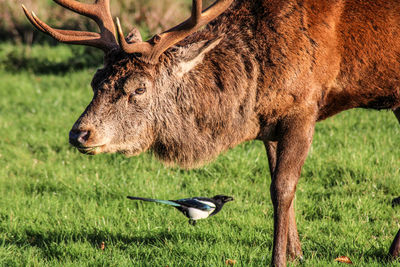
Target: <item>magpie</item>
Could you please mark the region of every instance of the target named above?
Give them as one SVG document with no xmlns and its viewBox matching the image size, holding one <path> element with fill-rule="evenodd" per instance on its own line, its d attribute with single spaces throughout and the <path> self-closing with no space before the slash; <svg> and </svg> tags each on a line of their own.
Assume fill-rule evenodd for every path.
<svg viewBox="0 0 400 267">
<path fill-rule="evenodd" d="M 176 208 L 189 218 L 189 224 L 194 226 L 197 220 L 206 218 L 212 216 L 216 214 L 221 210 L 225 203 L 234 200 L 233 197 L 222 195 L 217 195 L 211 198 L 201 197 L 186 198 L 175 200 L 163 200 L 147 198 L 129 196 L 126 198 L 133 200 L 140 200 L 144 201 L 160 203 L 170 205 Z"/>
</svg>

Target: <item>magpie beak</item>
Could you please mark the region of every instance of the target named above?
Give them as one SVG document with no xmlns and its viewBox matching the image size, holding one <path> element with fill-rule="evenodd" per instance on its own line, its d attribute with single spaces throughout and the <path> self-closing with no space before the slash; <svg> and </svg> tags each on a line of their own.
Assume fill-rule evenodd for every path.
<svg viewBox="0 0 400 267">
<path fill-rule="evenodd" d="M 216 214 L 220 212 L 225 203 L 229 202 L 234 200 L 233 197 L 222 195 L 217 195 L 211 198 L 201 197 L 187 198 L 175 200 L 163 200 L 147 198 L 129 196 L 126 198 L 133 200 L 140 200 L 144 201 L 160 203 L 170 205 L 176 208 L 189 218 L 189 222 L 191 225 L 195 225 L 197 220 L 207 218 Z"/>
</svg>

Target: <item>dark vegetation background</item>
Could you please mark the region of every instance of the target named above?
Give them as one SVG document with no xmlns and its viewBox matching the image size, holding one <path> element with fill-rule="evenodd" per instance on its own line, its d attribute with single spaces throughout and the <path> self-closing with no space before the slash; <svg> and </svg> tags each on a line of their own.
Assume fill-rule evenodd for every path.
<svg viewBox="0 0 400 267">
<path fill-rule="evenodd" d="M 0 0 L 0 68 L 12 71 L 23 70 L 30 70 L 37 73 L 60 72 L 98 66 L 102 63 L 102 52 L 92 48 L 77 46 L 65 46 L 53 54 L 49 48 L 59 45 L 55 40 L 33 28 L 22 12 L 21 4 L 25 5 L 29 11 L 33 11 L 41 19 L 52 27 L 65 29 L 98 31 L 98 27 L 92 20 L 61 7 L 51 0 Z M 190 16 L 191 0 L 111 0 L 111 11 L 114 18 L 119 17 L 126 34 L 134 27 L 138 27 L 144 39 L 150 38 L 154 34 L 173 26 Z M 209 0 L 203 0 L 205 6 L 213 2 Z M 82 2 L 93 3 L 93 0 L 80 0 Z M 39 47 L 36 52 L 32 47 Z M 63 55 L 63 60 L 57 60 Z M 58 58 L 56 55 L 62 53 Z"/>
</svg>

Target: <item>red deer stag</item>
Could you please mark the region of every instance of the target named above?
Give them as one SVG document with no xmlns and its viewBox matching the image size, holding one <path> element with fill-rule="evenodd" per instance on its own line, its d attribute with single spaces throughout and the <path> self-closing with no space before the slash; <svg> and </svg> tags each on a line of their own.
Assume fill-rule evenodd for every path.
<svg viewBox="0 0 400 267">
<path fill-rule="evenodd" d="M 272 265 L 283 267 L 286 263 L 286 252 L 291 259 L 303 256 L 296 225 L 293 201 L 297 183 L 313 137 L 315 123 L 344 110 L 354 108 L 391 109 L 400 120 L 400 2 L 383 0 L 368 1 L 356 0 L 251 0 L 218 0 L 202 12 L 202 0 L 193 0 L 191 18 L 145 42 L 136 30 L 125 39 L 118 21 L 116 33 L 109 8 L 109 0 L 98 0 L 93 4 L 80 3 L 74 0 L 53 0 L 58 4 L 92 19 L 99 25 L 100 33 L 53 29 L 24 8 L 27 18 L 41 31 L 64 43 L 94 46 L 105 51 L 104 67 L 95 74 L 92 83 L 94 98 L 70 130 L 70 143 L 83 153 L 91 154 L 119 152 L 128 155 L 135 155 L 150 149 L 162 161 L 189 168 L 209 161 L 222 152 L 248 140 L 262 140 L 266 147 L 272 180 L 270 191 L 274 208 L 274 237 Z"/>
</svg>

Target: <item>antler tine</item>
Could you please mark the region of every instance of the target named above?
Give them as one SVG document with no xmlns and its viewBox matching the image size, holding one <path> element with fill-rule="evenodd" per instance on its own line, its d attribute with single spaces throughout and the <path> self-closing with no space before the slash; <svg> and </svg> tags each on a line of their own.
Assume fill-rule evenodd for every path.
<svg viewBox="0 0 400 267">
<path fill-rule="evenodd" d="M 81 31 L 64 30 L 54 29 L 42 21 L 32 12 L 32 15 L 36 23 L 48 34 L 58 41 L 69 44 L 77 44 L 91 46 L 104 50 L 106 52 L 114 47 L 108 42 L 101 38 L 101 35 L 97 33 Z"/>
<path fill-rule="evenodd" d="M 192 2 L 192 7 L 191 18 L 189 19 L 193 19 L 193 22 L 198 23 L 199 19 L 200 19 L 202 11 L 202 1 L 197 0 Z"/>
<path fill-rule="evenodd" d="M 70 10 L 93 19 L 98 25 L 100 29 L 100 34 L 92 32 L 67 30 L 55 29 L 49 26 L 38 18 L 32 11 L 31 15 L 23 5 L 22 7 L 26 16 L 33 25 L 41 31 L 51 36 L 55 39 L 61 42 L 71 44 L 78 44 L 91 46 L 99 48 L 106 52 L 119 46 L 115 38 L 115 30 L 110 11 L 109 4 L 109 0 L 98 0 L 93 4 L 82 3 L 74 0 L 53 0 L 58 4 Z"/>
<path fill-rule="evenodd" d="M 39 19 L 38 19 L 34 12 L 30 13 L 28 11 L 24 5 L 22 5 L 23 10 L 26 16 L 29 20 L 36 28 L 44 33 L 45 33 L 49 34 L 47 30 L 40 25 L 36 20 L 40 21 L 42 24 L 46 24 Z M 63 30 L 59 29 L 56 31 L 64 35 L 70 35 L 89 36 L 98 37 L 101 36 L 97 33 L 80 31 Z M 48 26 L 46 27 L 49 28 L 53 30 L 55 30 Z"/>
<path fill-rule="evenodd" d="M 94 18 L 96 12 L 94 7 L 93 6 L 98 3 L 97 2 L 97 0 L 95 4 L 90 4 L 79 2 L 75 0 L 53 0 L 53 1 L 62 6 L 74 12 L 78 13 L 82 15 L 89 16 Z"/>
<path fill-rule="evenodd" d="M 26 16 L 31 23 L 32 24 L 39 30 L 43 32 L 44 33 L 46 33 L 46 30 L 44 29 L 38 24 L 36 22 L 32 15 L 31 15 L 24 5 L 23 4 L 21 5 L 24 12 Z"/>
<path fill-rule="evenodd" d="M 96 0 L 94 4 L 88 4 L 76 1 L 77 0 L 52 0 L 62 6 L 72 11 L 80 14 L 86 16 L 95 20 L 99 27 L 102 34 L 107 39 L 111 41 L 115 41 L 115 30 L 114 25 L 110 11 L 110 7 L 109 0 Z"/>
<path fill-rule="evenodd" d="M 192 0 L 192 10 L 190 18 L 178 25 L 160 34 L 155 35 L 148 41 L 144 42 L 129 44 L 125 41 L 124 36 L 119 21 L 117 21 L 118 37 L 121 48 L 127 53 L 137 53 L 141 60 L 150 63 L 156 63 L 160 55 L 170 47 L 182 40 L 224 12 L 231 4 L 234 0 L 217 0 L 208 8 L 202 12 L 202 0 Z"/>
<path fill-rule="evenodd" d="M 116 21 L 117 27 L 117 32 L 118 40 L 119 44 L 122 49 L 123 50 L 128 53 L 135 53 L 140 55 L 138 56 L 146 55 L 150 53 L 153 46 L 148 42 L 140 42 L 131 44 L 126 41 L 124 35 L 120 22 L 119 18 L 117 17 Z M 147 61 L 146 61 L 144 57 L 144 61 L 149 62 Z M 140 35 L 140 32 L 137 33 Z"/>
</svg>

